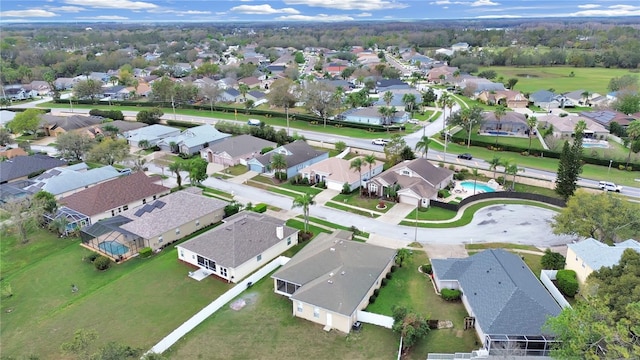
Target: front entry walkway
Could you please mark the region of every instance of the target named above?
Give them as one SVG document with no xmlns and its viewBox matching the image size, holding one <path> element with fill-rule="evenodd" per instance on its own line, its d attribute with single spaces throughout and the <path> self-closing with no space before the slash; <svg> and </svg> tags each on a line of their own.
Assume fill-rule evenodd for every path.
<svg viewBox="0 0 640 360">
<path fill-rule="evenodd" d="M 328 201 L 336 196 L 341 192 L 334 190 L 330 189 L 326 189 L 314 196 L 314 200 L 317 205 L 323 205 Z"/>
</svg>

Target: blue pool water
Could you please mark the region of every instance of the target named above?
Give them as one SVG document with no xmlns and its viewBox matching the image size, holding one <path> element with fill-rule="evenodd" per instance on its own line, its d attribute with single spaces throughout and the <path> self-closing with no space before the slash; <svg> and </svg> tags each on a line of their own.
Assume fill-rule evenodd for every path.
<svg viewBox="0 0 640 360">
<path fill-rule="evenodd" d="M 476 193 L 487 192 L 494 192 L 495 190 L 489 186 L 487 184 L 478 182 L 476 185 L 475 190 L 476 188 Z M 464 181 L 459 184 L 463 187 L 463 188 L 471 193 L 473 193 L 474 187 L 474 182 L 472 181 Z"/>
<path fill-rule="evenodd" d="M 98 245 L 100 249 L 107 253 L 111 254 L 113 256 L 117 256 L 125 254 L 129 251 L 128 247 L 119 243 L 115 241 L 105 241 L 107 242 L 102 242 Z"/>
<path fill-rule="evenodd" d="M 583 147 L 586 148 L 608 148 L 610 147 L 606 144 L 600 143 L 583 143 Z"/>
</svg>

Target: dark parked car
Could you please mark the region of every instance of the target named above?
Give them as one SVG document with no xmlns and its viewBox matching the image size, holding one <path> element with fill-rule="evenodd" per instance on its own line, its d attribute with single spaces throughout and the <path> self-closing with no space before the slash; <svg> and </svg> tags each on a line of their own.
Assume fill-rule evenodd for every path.
<svg viewBox="0 0 640 360">
<path fill-rule="evenodd" d="M 472 160 L 472 155 L 468 153 L 462 153 L 464 154 L 459 154 L 457 157 L 461 159 L 468 160 Z"/>
</svg>

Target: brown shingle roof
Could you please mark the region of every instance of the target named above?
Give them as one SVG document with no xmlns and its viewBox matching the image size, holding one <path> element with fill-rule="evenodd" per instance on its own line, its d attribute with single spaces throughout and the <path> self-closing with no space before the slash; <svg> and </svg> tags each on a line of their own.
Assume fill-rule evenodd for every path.
<svg viewBox="0 0 640 360">
<path fill-rule="evenodd" d="M 112 209 L 128 204 L 132 202 L 163 193 L 170 190 L 163 186 L 153 183 L 154 179 L 148 177 L 142 172 L 137 172 L 130 175 L 117 178 L 94 186 L 82 191 L 76 193 L 60 200 L 61 203 L 72 209 L 82 213 L 88 216 L 93 216 Z"/>
</svg>

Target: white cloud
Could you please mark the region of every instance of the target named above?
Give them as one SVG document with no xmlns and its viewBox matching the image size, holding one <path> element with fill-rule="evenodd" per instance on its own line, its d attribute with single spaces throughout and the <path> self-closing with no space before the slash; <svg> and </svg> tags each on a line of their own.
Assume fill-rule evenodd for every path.
<svg viewBox="0 0 640 360">
<path fill-rule="evenodd" d="M 79 5 L 87 7 L 96 8 L 111 8 L 115 9 L 138 10 L 143 10 L 154 9 L 158 7 L 158 6 L 152 3 L 140 1 L 122 0 L 65 0 L 64 2 L 71 5 Z"/>
<path fill-rule="evenodd" d="M 366 12 L 364 12 L 362 13 L 354 15 L 357 17 L 371 17 L 372 15 L 372 13 Z"/>
<path fill-rule="evenodd" d="M 54 17 L 59 15 L 50 11 L 39 9 L 29 9 L 27 10 L 15 10 L 0 12 L 0 18 L 5 17 Z"/>
<path fill-rule="evenodd" d="M 293 8 L 287 8 L 275 9 L 267 4 L 262 5 L 242 5 L 231 8 L 229 11 L 238 13 L 247 14 L 257 14 L 261 15 L 272 14 L 299 14 L 300 12 Z"/>
<path fill-rule="evenodd" d="M 313 16 L 303 15 L 292 15 L 280 16 L 275 20 L 296 21 L 325 21 L 329 22 L 334 21 L 348 21 L 355 20 L 351 16 L 345 15 L 336 15 L 318 14 Z"/>
<path fill-rule="evenodd" d="M 306 5 L 312 7 L 320 7 L 343 10 L 359 10 L 363 11 L 397 9 L 409 7 L 409 5 L 395 0 L 283 0 L 283 2 L 289 5 Z"/>
<path fill-rule="evenodd" d="M 101 16 L 90 16 L 76 17 L 76 19 L 85 20 L 126 20 L 130 19 L 127 17 L 112 15 L 103 15 Z"/>
<path fill-rule="evenodd" d="M 609 16 L 640 16 L 640 6 L 622 5 L 612 5 L 605 9 L 602 8 L 579 11 L 574 13 L 568 14 L 568 16 L 580 17 L 584 16 L 588 17 Z"/>
<path fill-rule="evenodd" d="M 493 2 L 490 0 L 478 0 L 471 3 L 470 6 L 474 7 L 485 6 L 496 6 L 501 4 L 494 2 Z"/>
<path fill-rule="evenodd" d="M 54 11 L 65 12 L 76 13 L 81 11 L 85 11 L 86 9 L 81 7 L 75 6 L 66 6 L 52 7 L 46 6 L 47 10 Z"/>
<path fill-rule="evenodd" d="M 586 4 L 582 5 L 578 5 L 578 8 L 585 9 L 591 9 L 598 8 L 602 5 L 592 4 Z"/>
</svg>

